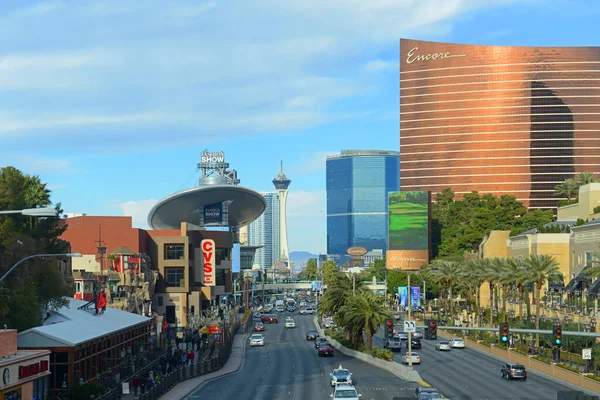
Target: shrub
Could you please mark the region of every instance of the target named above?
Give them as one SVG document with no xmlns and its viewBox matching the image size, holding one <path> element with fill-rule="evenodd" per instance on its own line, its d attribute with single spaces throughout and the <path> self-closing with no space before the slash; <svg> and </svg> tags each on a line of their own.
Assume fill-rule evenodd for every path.
<svg viewBox="0 0 600 400">
<path fill-rule="evenodd" d="M 516 348 L 512 348 L 512 352 L 513 351 L 520 354 L 527 356 L 529 355 L 527 351 L 522 349 Z"/>
<path fill-rule="evenodd" d="M 557 366 L 564 369 L 574 372 L 579 373 L 581 372 L 581 370 L 577 368 L 571 366 L 563 363 L 557 363 L 556 366 Z"/>
<path fill-rule="evenodd" d="M 585 374 L 587 375 L 583 375 L 587 378 L 600 382 L 600 377 L 596 376 L 592 374 Z"/>
<path fill-rule="evenodd" d="M 551 361 L 549 361 L 549 360 L 539 356 L 534 356 L 531 358 L 533 358 L 537 360 L 546 364 L 551 365 Z"/>
<path fill-rule="evenodd" d="M 387 349 L 373 348 L 371 352 L 371 356 L 378 358 L 388 361 L 393 361 L 394 359 L 394 354 L 391 350 Z"/>
</svg>

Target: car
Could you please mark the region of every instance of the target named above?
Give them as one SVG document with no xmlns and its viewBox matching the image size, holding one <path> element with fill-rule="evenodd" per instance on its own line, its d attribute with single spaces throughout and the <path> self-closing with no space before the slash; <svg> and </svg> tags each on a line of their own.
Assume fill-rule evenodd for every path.
<svg viewBox="0 0 600 400">
<path fill-rule="evenodd" d="M 438 341 L 435 346 L 435 349 L 439 351 L 449 351 L 451 350 L 450 343 L 447 341 Z"/>
<path fill-rule="evenodd" d="M 354 400 L 358 400 L 362 395 L 358 393 L 355 387 L 349 384 L 343 384 L 339 385 L 335 385 L 333 393 L 329 396 L 332 398 L 337 399 Z"/>
<path fill-rule="evenodd" d="M 253 314 L 254 318 L 261 318 L 262 316 L 262 311 L 258 311 Z"/>
<path fill-rule="evenodd" d="M 409 353 L 407 352 L 402 356 L 401 360 L 403 364 L 409 364 L 409 360 L 414 364 L 419 364 L 421 363 L 419 354 L 417 352 L 413 352 Z"/>
<path fill-rule="evenodd" d="M 442 397 L 438 390 L 434 388 L 430 387 L 426 387 L 420 386 L 415 389 L 415 396 L 417 400 L 441 399 Z"/>
<path fill-rule="evenodd" d="M 299 307 L 306 307 L 307 304 L 306 301 L 302 300 L 301 302 L 300 300 Z"/>
<path fill-rule="evenodd" d="M 401 341 L 399 337 L 393 337 L 391 338 L 385 338 L 384 341 L 384 347 L 393 351 L 401 351 L 403 346 Z"/>
<path fill-rule="evenodd" d="M 300 310 L 299 314 L 300 313 L 302 315 L 311 314 L 315 314 L 316 312 L 316 310 L 312 307 L 307 307 L 307 308 Z"/>
<path fill-rule="evenodd" d="M 416 330 L 412 335 L 412 337 L 417 338 L 423 339 L 424 338 L 424 334 L 422 330 Z"/>
<path fill-rule="evenodd" d="M 451 349 L 452 348 L 457 348 L 464 349 L 465 347 L 464 341 L 460 338 L 454 338 L 449 341 Z"/>
<path fill-rule="evenodd" d="M 250 343 L 251 347 L 258 346 L 264 346 L 265 344 L 264 336 L 261 334 L 252 334 L 250 338 Z"/>
<path fill-rule="evenodd" d="M 408 333 L 404 332 L 398 332 L 394 334 L 394 337 L 397 337 L 401 339 L 402 340 L 408 340 Z"/>
<path fill-rule="evenodd" d="M 293 318 L 289 317 L 287 317 L 285 323 L 285 328 L 295 328 L 295 322 Z"/>
<path fill-rule="evenodd" d="M 340 364 L 339 367 L 333 370 L 333 371 L 330 375 L 330 385 L 333 387 L 340 384 L 352 384 L 352 373 L 350 373 L 348 369 L 344 369 Z"/>
<path fill-rule="evenodd" d="M 285 311 L 285 310 L 284 306 L 276 306 L 275 311 L 280 313 Z"/>
<path fill-rule="evenodd" d="M 329 343 L 321 343 L 317 349 L 317 353 L 319 357 L 328 355 L 330 356 L 334 356 L 334 346 Z"/>
<path fill-rule="evenodd" d="M 400 320 L 402 318 L 402 314 L 399 312 L 396 311 L 392 312 L 392 318 L 396 320 Z"/>
<path fill-rule="evenodd" d="M 422 343 L 420 338 L 411 338 L 411 348 L 414 349 L 421 349 L 422 347 Z"/>
<path fill-rule="evenodd" d="M 272 324 L 273 323 L 278 323 L 278 318 L 276 314 L 264 314 L 261 319 L 263 323 L 267 322 Z"/>
<path fill-rule="evenodd" d="M 504 378 L 508 380 L 515 379 L 521 379 L 525 381 L 527 380 L 527 374 L 526 367 L 521 364 L 508 362 L 502 365 L 501 372 L 501 378 Z"/>
<path fill-rule="evenodd" d="M 322 338 L 320 337 L 315 340 L 315 348 L 317 348 L 318 349 L 321 344 L 327 344 L 329 343 L 327 339 L 328 338 Z"/>
<path fill-rule="evenodd" d="M 265 327 L 264 323 L 260 322 L 256 322 L 254 325 L 254 331 L 257 332 L 265 331 Z"/>
<path fill-rule="evenodd" d="M 315 340 L 319 337 L 319 333 L 315 330 L 308 330 L 306 334 L 306 340 L 308 341 Z"/>
</svg>

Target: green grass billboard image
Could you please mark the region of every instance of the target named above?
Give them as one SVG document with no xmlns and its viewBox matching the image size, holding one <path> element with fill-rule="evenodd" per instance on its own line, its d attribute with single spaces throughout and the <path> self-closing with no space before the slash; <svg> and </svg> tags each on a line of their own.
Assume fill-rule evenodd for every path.
<svg viewBox="0 0 600 400">
<path fill-rule="evenodd" d="M 388 250 L 429 250 L 429 192 L 425 191 L 412 191 L 408 192 L 389 192 L 389 237 Z"/>
</svg>

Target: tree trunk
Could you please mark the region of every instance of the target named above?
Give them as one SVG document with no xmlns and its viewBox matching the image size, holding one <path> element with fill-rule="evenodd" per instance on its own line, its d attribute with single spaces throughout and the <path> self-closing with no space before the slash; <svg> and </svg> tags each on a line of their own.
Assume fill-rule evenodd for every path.
<svg viewBox="0 0 600 400">
<path fill-rule="evenodd" d="M 367 352 L 371 352 L 372 350 L 372 335 L 370 327 L 366 326 L 365 328 L 366 338 L 366 350 Z"/>
<path fill-rule="evenodd" d="M 507 299 L 506 299 L 508 292 L 508 285 L 503 285 L 502 288 L 502 310 L 503 314 L 504 322 L 508 322 L 506 308 L 506 303 Z"/>
<path fill-rule="evenodd" d="M 524 296 L 525 292 L 525 288 L 523 284 L 520 284 L 518 289 L 519 291 L 519 297 L 518 318 L 522 321 L 523 321 L 522 317 L 523 313 L 522 307 L 523 309 L 523 303 L 525 300 Z"/>
<path fill-rule="evenodd" d="M 449 297 L 450 307 L 449 305 L 451 323 L 450 326 L 453 326 L 454 324 L 453 304 L 452 291 L 452 282 L 450 281 L 448 282 L 449 290 Z"/>
<path fill-rule="evenodd" d="M 489 284 L 490 298 L 489 296 L 490 316 L 490 327 L 493 326 L 494 322 L 493 310 L 494 300 L 494 292 L 495 286 L 494 284 L 490 282 Z"/>
<path fill-rule="evenodd" d="M 541 280 L 538 280 L 537 284 L 536 285 L 536 320 L 535 322 L 536 330 L 539 330 L 540 310 L 539 301 L 541 289 L 543 284 Z M 540 337 L 538 332 L 536 335 L 536 348 L 539 348 L 539 343 Z"/>
</svg>

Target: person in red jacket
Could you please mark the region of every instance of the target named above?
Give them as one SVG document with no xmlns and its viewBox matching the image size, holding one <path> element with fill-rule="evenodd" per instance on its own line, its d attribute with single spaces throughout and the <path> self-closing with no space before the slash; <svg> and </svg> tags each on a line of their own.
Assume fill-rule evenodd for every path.
<svg viewBox="0 0 600 400">
<path fill-rule="evenodd" d="M 133 385 L 134 395 L 137 395 L 138 389 L 138 388 L 140 385 L 140 381 L 138 376 L 136 375 L 133 380 L 132 383 Z"/>
</svg>

